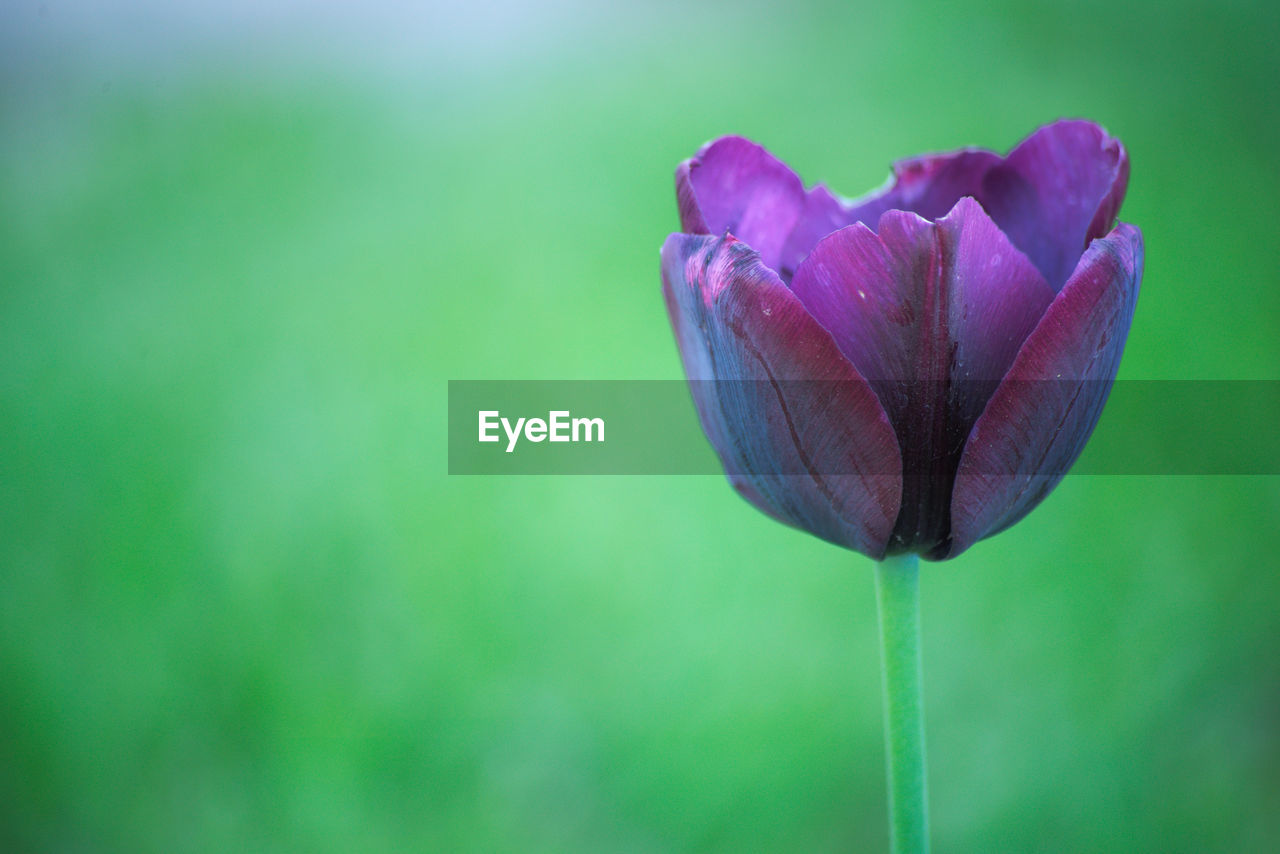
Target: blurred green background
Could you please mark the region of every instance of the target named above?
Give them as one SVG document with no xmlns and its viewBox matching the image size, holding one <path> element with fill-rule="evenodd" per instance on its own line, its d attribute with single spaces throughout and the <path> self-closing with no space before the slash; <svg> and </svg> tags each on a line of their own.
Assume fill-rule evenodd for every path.
<svg viewBox="0 0 1280 854">
<path fill-rule="evenodd" d="M 738 131 L 765 143 L 805 176 L 853 196 L 881 183 L 895 157 L 971 144 L 1006 150 L 1037 125 L 1064 115 L 1095 118 L 1127 144 L 1134 170 L 1122 216 L 1146 233 L 1147 269 L 1122 378 L 1280 379 L 1278 7 L 1259 2 L 914 4 L 481 3 L 473 7 L 120 3 L 119 8 L 14 0 L 0 17 L 0 850 L 43 852 L 367 851 L 588 852 L 887 851 L 878 658 L 871 563 L 761 517 L 717 477 L 446 477 L 445 412 L 447 379 L 676 378 L 681 371 L 659 292 L 658 247 L 677 222 L 671 172 L 708 137 Z M 1280 478 L 1071 477 L 1020 526 L 922 574 L 931 797 L 936 851 L 1276 851 L 1280 845 Z"/>
</svg>

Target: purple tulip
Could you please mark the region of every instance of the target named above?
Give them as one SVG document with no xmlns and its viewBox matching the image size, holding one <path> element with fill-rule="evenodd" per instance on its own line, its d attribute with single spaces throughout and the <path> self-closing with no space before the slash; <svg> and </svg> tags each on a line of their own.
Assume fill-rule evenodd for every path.
<svg viewBox="0 0 1280 854">
<path fill-rule="evenodd" d="M 756 143 L 732 135 L 711 142 L 675 172 L 682 232 L 669 236 L 662 249 L 663 290 L 687 375 L 692 389 L 702 425 L 735 487 L 754 505 L 775 518 L 877 559 L 907 551 L 942 560 L 1017 522 L 1043 499 L 1077 458 L 1099 417 L 1115 375 L 1135 305 L 1144 262 L 1141 232 L 1129 223 L 1112 226 L 1125 192 L 1129 169 L 1125 148 L 1093 122 L 1061 121 L 1039 129 L 1004 157 L 975 148 L 896 163 L 890 184 L 856 201 L 843 201 L 820 184 L 808 190 L 788 167 Z"/>
</svg>

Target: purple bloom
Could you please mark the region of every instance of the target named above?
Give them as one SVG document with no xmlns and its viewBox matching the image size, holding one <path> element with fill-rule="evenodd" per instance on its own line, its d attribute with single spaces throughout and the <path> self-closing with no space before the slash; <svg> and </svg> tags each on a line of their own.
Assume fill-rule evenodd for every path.
<svg viewBox="0 0 1280 854">
<path fill-rule="evenodd" d="M 1127 186 L 1128 162 L 1124 147 L 1093 122 L 1061 121 L 1039 129 L 1004 157 L 977 148 L 901 161 L 887 186 L 854 202 L 842 200 L 820 185 L 806 190 L 797 175 L 765 149 L 739 136 L 717 139 L 679 167 L 675 178 L 683 233 L 670 235 L 662 249 L 664 293 L 686 371 L 690 383 L 702 425 L 738 491 L 773 517 L 877 559 L 904 551 L 944 560 L 1018 521 L 1046 496 L 1080 453 L 1098 419 L 1116 373 L 1142 276 L 1143 246 L 1139 228 L 1114 221 Z"/>
</svg>

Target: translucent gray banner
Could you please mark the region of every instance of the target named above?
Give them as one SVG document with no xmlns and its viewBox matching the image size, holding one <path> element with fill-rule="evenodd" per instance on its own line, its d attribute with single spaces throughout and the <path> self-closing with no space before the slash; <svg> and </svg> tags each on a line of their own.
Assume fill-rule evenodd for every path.
<svg viewBox="0 0 1280 854">
<path fill-rule="evenodd" d="M 559 475 L 718 474 L 725 471 L 700 427 L 689 383 L 682 381 L 481 381 L 448 382 L 448 472 L 453 475 Z M 1097 427 L 1070 474 L 1111 475 L 1280 475 L 1280 381 L 1116 381 Z M 770 402 L 838 397 L 834 383 L 799 381 L 771 383 L 717 381 L 702 383 L 698 396 L 705 400 Z M 922 400 L 945 400 L 962 407 L 966 401 L 987 399 L 995 382 L 937 385 L 925 383 L 876 383 L 878 394 L 887 389 Z M 1082 391 L 1080 381 L 1041 381 L 1062 387 L 1025 390 L 1069 397 Z M 1003 470 L 989 474 L 1059 475 L 1066 472 L 1031 468 L 1024 472 Z M 837 467 L 816 474 L 897 474 L 889 472 L 842 471 Z M 812 474 L 816 472 L 776 470 L 762 474 Z"/>
</svg>

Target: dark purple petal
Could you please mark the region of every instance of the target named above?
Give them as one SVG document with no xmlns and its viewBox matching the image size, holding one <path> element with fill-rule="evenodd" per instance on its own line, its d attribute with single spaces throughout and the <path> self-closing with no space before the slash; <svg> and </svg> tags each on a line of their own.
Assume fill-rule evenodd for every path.
<svg viewBox="0 0 1280 854">
<path fill-rule="evenodd" d="M 1001 163 L 986 172 L 978 198 L 993 218 L 1017 246 L 1024 251 L 1057 290 L 1071 274 L 1089 242 L 1109 232 L 1126 190 L 1129 170 L 1127 155 L 1122 145 L 1094 123 L 1083 121 L 1059 121 L 1041 128 L 1017 146 Z"/>
<path fill-rule="evenodd" d="M 854 222 L 849 217 L 849 207 L 822 185 L 817 185 L 806 193 L 803 207 L 781 253 L 778 271 L 784 282 L 789 282 L 800 264 L 823 237 Z"/>
<path fill-rule="evenodd" d="M 890 184 L 856 201 L 844 201 L 821 185 L 808 192 L 779 255 L 779 271 L 786 282 L 824 235 L 859 221 L 874 229 L 881 215 L 889 210 L 909 211 L 931 221 L 943 216 L 964 196 L 974 197 L 1057 291 L 1065 281 L 1090 241 L 1109 232 L 1128 186 L 1129 164 L 1124 147 L 1094 123 L 1068 119 L 1039 128 L 1004 158 L 990 151 L 973 148 L 897 161 Z"/>
<path fill-rule="evenodd" d="M 1055 295 L 1029 260 L 1014 247 L 972 198 L 964 198 L 936 224 L 911 213 L 893 210 L 881 217 L 878 234 L 859 222 L 822 239 L 797 272 L 790 287 L 811 315 L 830 332 L 839 350 L 872 385 L 892 422 L 902 450 L 905 475 L 903 509 L 895 530 L 895 545 L 929 551 L 947 540 L 951 483 L 965 440 L 995 388 Z"/>
<path fill-rule="evenodd" d="M 767 267 L 777 270 L 780 264 L 783 249 L 805 203 L 805 192 L 799 177 L 764 148 L 741 137 L 726 136 L 709 143 L 693 158 L 680 165 L 676 172 L 677 194 L 683 231 L 687 233 L 721 235 L 730 233 L 759 253 Z"/>
<path fill-rule="evenodd" d="M 831 337 L 805 310 L 797 298 L 749 246 L 731 237 L 675 234 L 668 238 L 662 249 L 664 294 L 702 426 L 738 490 L 761 510 L 816 535 L 878 559 L 884 555 L 901 499 L 901 464 L 895 434 L 873 390 L 837 349 Z"/>
<path fill-rule="evenodd" d="M 893 167 L 894 183 L 887 196 L 888 207 L 911 211 L 926 219 L 935 220 L 947 214 L 961 198 L 966 196 L 979 198 L 985 177 L 990 170 L 1002 162 L 1000 155 L 981 149 L 965 149 L 944 154 L 931 154 L 899 161 Z"/>
<path fill-rule="evenodd" d="M 817 185 L 807 193 L 804 205 L 782 253 L 779 271 L 785 281 L 789 281 L 794 272 L 822 238 L 839 229 L 860 222 L 875 230 L 883 213 L 894 209 L 914 212 L 927 219 L 936 219 L 946 214 L 962 196 L 977 196 L 986 171 L 1002 160 L 994 153 L 972 149 L 947 154 L 929 155 L 895 163 L 893 180 L 881 188 L 859 199 L 848 201 L 839 198 L 822 185 Z"/>
<path fill-rule="evenodd" d="M 1108 235 L 1092 243 L 1072 275 L 1027 340 L 978 421 L 966 445 L 956 477 L 951 510 L 952 541 L 948 556 L 955 556 L 980 539 L 1001 531 L 1021 519 L 1048 494 L 1078 457 L 1097 422 L 1115 376 L 1135 306 L 1143 268 L 1143 242 L 1138 228 L 1122 223 Z"/>
</svg>

